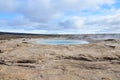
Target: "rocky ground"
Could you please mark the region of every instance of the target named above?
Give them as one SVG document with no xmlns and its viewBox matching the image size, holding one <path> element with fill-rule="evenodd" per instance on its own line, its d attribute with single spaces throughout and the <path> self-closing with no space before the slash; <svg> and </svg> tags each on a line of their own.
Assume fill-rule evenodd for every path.
<svg viewBox="0 0 120 80">
<path fill-rule="evenodd" d="M 0 43 L 0 80 L 120 80 L 120 40 L 111 40 L 113 39 L 108 40 L 100 41 L 93 43 L 82 45 L 58 45 L 60 46 L 54 45 L 44 45 L 36 44 L 31 42 L 27 39 L 12 39 L 10 40 L 1 40 Z"/>
</svg>

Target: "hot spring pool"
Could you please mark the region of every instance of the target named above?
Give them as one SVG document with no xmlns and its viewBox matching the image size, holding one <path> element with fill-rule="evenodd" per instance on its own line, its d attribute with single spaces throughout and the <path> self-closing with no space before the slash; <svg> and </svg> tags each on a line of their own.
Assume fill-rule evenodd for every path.
<svg viewBox="0 0 120 80">
<path fill-rule="evenodd" d="M 48 40 L 37 40 L 38 45 L 39 44 L 48 45 L 70 45 L 83 44 L 88 44 L 90 42 L 83 40 L 60 40 L 56 39 L 50 40 L 52 39 Z"/>
</svg>

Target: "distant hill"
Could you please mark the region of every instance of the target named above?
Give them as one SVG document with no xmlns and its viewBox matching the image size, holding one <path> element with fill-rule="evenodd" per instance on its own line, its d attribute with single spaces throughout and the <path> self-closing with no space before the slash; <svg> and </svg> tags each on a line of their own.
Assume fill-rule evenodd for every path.
<svg viewBox="0 0 120 80">
<path fill-rule="evenodd" d="M 36 35 L 36 34 L 24 33 L 18 33 L 6 32 L 0 32 L 0 35 L 10 34 L 13 35 Z"/>
<path fill-rule="evenodd" d="M 0 40 L 7 39 L 23 38 L 58 38 L 73 39 L 77 39 L 92 40 L 98 40 L 113 39 L 120 39 L 120 34 L 64 34 L 66 35 L 62 34 L 61 35 L 59 34 L 36 34 L 22 33 L 16 33 L 4 32 L 0 32 Z"/>
</svg>

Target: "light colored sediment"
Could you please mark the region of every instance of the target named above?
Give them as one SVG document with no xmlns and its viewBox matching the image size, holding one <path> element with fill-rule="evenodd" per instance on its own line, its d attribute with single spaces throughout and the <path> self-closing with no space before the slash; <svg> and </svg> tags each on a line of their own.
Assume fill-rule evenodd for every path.
<svg viewBox="0 0 120 80">
<path fill-rule="evenodd" d="M 26 39 L 14 39 L 12 40 L 0 41 L 0 80 L 120 80 L 120 42 L 119 40 L 103 41 L 98 42 L 85 45 L 72 45 L 66 46 L 58 45 L 60 46 L 54 45 L 43 45 L 35 44 L 30 42 Z"/>
</svg>

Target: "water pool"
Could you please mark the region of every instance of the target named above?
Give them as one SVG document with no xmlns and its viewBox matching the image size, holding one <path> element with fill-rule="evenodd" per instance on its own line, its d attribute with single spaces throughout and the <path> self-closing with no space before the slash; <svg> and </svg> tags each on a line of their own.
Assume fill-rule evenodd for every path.
<svg viewBox="0 0 120 80">
<path fill-rule="evenodd" d="M 52 39 L 54 40 L 48 39 L 50 40 L 37 40 L 38 45 L 39 44 L 48 45 L 70 45 L 83 44 L 88 44 L 90 42 L 83 40 L 64 40 Z"/>
</svg>

